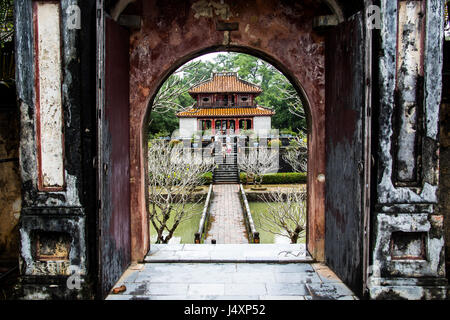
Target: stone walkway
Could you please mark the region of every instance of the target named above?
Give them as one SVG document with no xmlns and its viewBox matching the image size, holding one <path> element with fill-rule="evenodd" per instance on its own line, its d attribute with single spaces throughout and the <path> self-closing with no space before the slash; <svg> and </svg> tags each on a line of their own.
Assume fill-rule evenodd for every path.
<svg viewBox="0 0 450 320">
<path fill-rule="evenodd" d="M 107 295 L 107 300 L 357 300 L 351 290 L 342 283 L 339 279 L 329 268 L 322 264 L 312 263 L 290 263 L 284 264 L 256 263 L 146 263 L 131 266 L 123 275 L 114 287 L 125 286 L 126 290 L 120 293 Z"/>
<path fill-rule="evenodd" d="M 238 193 L 239 191 L 239 184 L 221 184 L 219 185 L 214 185 L 213 188 L 214 195 L 210 209 L 210 219 L 211 225 L 207 233 L 207 237 L 205 239 L 205 243 L 210 244 L 212 239 L 215 239 L 217 244 L 241 244 L 248 243 L 243 213 Z"/>
</svg>

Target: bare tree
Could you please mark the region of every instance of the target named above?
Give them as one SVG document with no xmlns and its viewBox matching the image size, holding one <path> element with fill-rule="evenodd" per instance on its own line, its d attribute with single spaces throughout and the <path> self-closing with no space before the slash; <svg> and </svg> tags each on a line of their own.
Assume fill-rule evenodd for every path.
<svg viewBox="0 0 450 320">
<path fill-rule="evenodd" d="M 277 188 L 276 190 L 262 195 L 262 199 L 267 207 L 267 212 L 259 215 L 259 228 L 267 232 L 281 236 L 288 237 L 293 244 L 297 242 L 300 238 L 305 236 L 306 224 L 306 191 L 292 188 L 286 189 Z"/>
<path fill-rule="evenodd" d="M 280 83 L 276 84 L 276 86 L 287 105 L 289 112 L 293 114 L 293 115 L 302 119 L 305 119 L 305 113 L 303 103 L 300 97 L 294 87 L 290 83 L 287 79 Z"/>
<path fill-rule="evenodd" d="M 180 143 L 174 146 L 159 140 L 152 140 L 149 146 L 148 153 L 149 185 L 149 200 L 150 204 L 149 213 L 149 219 L 156 231 L 157 235 L 157 243 L 168 243 L 180 223 L 191 218 L 193 214 L 189 209 L 196 203 L 200 201 L 192 196 L 197 187 L 203 185 L 204 181 L 202 175 L 212 169 L 213 165 L 213 159 L 199 156 L 192 156 L 191 149 L 183 149 Z"/>
<path fill-rule="evenodd" d="M 272 149 L 264 146 L 258 147 L 252 147 L 248 148 L 248 153 L 246 154 L 245 150 L 241 150 L 238 154 L 238 166 L 239 170 L 244 171 L 247 175 L 247 177 L 253 180 L 254 185 L 259 187 L 263 181 L 263 175 L 269 173 L 274 173 L 278 171 L 279 167 L 279 149 L 277 148 Z"/>
<path fill-rule="evenodd" d="M 295 172 L 307 172 L 308 153 L 307 138 L 302 132 L 300 132 L 295 138 L 290 141 L 290 145 L 286 149 L 283 155 L 283 159 L 290 165 Z"/>
<path fill-rule="evenodd" d="M 166 80 L 154 99 L 152 107 L 152 111 L 160 113 L 175 112 L 183 111 L 192 108 L 192 105 L 185 107 L 181 105 L 178 101 L 179 96 L 187 92 L 192 87 L 205 80 L 206 77 L 191 77 L 187 80 L 184 76 L 185 73 L 193 73 L 195 69 L 200 65 L 200 61 L 190 63 L 183 66 L 176 71 Z"/>
</svg>

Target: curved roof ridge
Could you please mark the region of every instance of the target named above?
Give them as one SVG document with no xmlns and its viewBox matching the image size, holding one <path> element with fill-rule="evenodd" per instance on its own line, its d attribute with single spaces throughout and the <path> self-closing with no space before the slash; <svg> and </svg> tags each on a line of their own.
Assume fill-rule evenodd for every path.
<svg viewBox="0 0 450 320">
<path fill-rule="evenodd" d="M 234 92 L 245 93 L 261 93 L 262 91 L 261 87 L 257 85 L 244 80 L 239 77 L 237 72 L 216 72 L 218 73 L 213 73 L 211 78 L 200 83 L 192 87 L 187 91 L 190 93 L 230 93 Z"/>
</svg>

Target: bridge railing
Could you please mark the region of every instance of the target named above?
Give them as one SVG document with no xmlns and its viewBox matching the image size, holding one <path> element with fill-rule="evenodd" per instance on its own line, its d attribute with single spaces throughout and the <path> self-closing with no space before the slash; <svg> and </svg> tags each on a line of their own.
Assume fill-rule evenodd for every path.
<svg viewBox="0 0 450 320">
<path fill-rule="evenodd" d="M 210 213 L 209 209 L 213 195 L 212 189 L 213 191 L 213 185 L 211 184 L 209 188 L 207 196 L 200 221 L 198 230 L 194 235 L 194 243 L 196 244 L 200 244 L 204 242 L 208 226 Z"/>
<path fill-rule="evenodd" d="M 251 243 L 256 243 L 254 244 L 260 243 L 260 241 L 259 232 L 257 232 L 253 219 L 251 212 L 245 192 L 245 191 L 242 184 L 240 184 L 240 196 L 244 214 L 244 220 L 250 244 Z"/>
</svg>

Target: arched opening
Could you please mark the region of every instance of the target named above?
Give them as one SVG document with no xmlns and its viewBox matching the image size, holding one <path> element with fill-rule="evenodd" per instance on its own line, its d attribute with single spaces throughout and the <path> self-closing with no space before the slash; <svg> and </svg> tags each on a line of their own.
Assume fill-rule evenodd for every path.
<svg viewBox="0 0 450 320">
<path fill-rule="evenodd" d="M 219 214 L 222 208 L 214 204 L 205 212 L 205 226 L 213 229 L 208 232 L 200 227 L 201 243 L 209 243 L 215 239 L 219 243 L 273 243 L 306 242 L 306 206 L 307 190 L 305 180 L 306 176 L 307 138 L 310 115 L 309 110 L 304 106 L 308 98 L 297 95 L 304 90 L 295 86 L 276 68 L 265 60 L 230 49 L 225 52 L 215 51 L 219 56 L 212 62 L 203 63 L 201 59 L 209 55 L 202 55 L 189 61 L 174 72 L 150 100 L 147 117 L 151 119 L 144 128 L 143 137 L 149 137 L 149 143 L 144 145 L 144 154 L 148 156 L 150 165 L 144 165 L 145 177 L 150 177 L 146 184 L 150 210 L 149 217 L 151 243 L 193 243 L 202 211 L 201 200 L 196 197 L 191 200 L 195 205 L 187 200 L 169 196 L 176 188 L 165 188 L 172 203 L 179 207 L 187 204 L 187 210 L 177 211 L 174 206 L 169 207 L 170 220 L 163 220 L 166 205 L 168 200 L 160 196 L 159 181 L 152 172 L 176 169 L 170 167 L 162 168 L 156 164 L 160 162 L 159 148 L 169 148 L 176 143 L 183 146 L 183 151 L 194 150 L 208 156 L 214 152 L 215 168 L 204 174 L 212 174 L 207 184 L 214 184 L 214 190 L 223 188 L 218 184 L 231 184 L 226 190 L 237 203 L 236 209 L 229 213 L 238 226 L 230 231 L 236 235 L 232 239 L 221 232 L 228 227 Z M 285 214 L 277 219 L 297 222 L 283 227 L 281 221 L 269 219 L 267 210 L 276 210 L 274 204 L 286 206 Z M 254 222 L 257 235 L 255 240 L 246 223 L 242 219 Z M 257 134 L 262 142 L 255 147 L 250 141 L 250 134 Z M 200 181 L 197 193 L 207 199 L 208 187 L 200 186 Z M 267 160 L 249 156 L 258 150 L 260 154 L 266 154 Z M 239 205 L 239 198 L 248 198 L 249 208 Z M 279 200 L 286 197 L 299 206 L 288 207 L 287 202 Z M 244 184 L 241 193 L 229 190 L 233 188 L 239 190 L 239 183 Z M 191 141 L 192 135 L 198 135 L 198 141 Z M 254 191 L 264 191 L 260 196 Z M 147 145 L 153 145 L 148 153 Z M 166 153 L 165 162 L 170 162 Z M 224 142 L 217 145 L 220 138 Z M 211 152 L 207 154 L 207 148 L 211 148 Z M 274 184 L 284 189 L 280 191 Z M 217 196 L 223 196 L 219 190 Z M 260 186 L 263 181 L 267 186 Z M 212 224 L 207 223 L 211 218 Z"/>
<path fill-rule="evenodd" d="M 308 120 L 308 215 L 307 248 L 314 260 L 322 262 L 328 260 L 348 278 L 362 270 L 359 256 L 362 251 L 361 232 L 363 228 L 361 202 L 363 181 L 360 168 L 365 159 L 362 126 L 366 112 L 365 107 L 364 67 L 364 38 L 362 13 L 325 33 L 314 28 L 316 17 L 330 14 L 330 9 L 322 2 L 306 0 L 301 2 L 280 4 L 269 2 L 259 5 L 255 15 L 255 6 L 223 2 L 223 11 L 210 10 L 198 1 L 170 5 L 164 2 L 150 3 L 143 2 L 141 8 L 136 10 L 142 17 L 141 29 L 124 32 L 115 29 L 122 43 L 106 46 L 111 56 L 118 53 L 117 46 L 123 48 L 122 54 L 128 57 L 128 61 L 119 64 L 123 69 L 119 75 L 110 73 L 111 84 L 116 85 L 120 79 L 127 90 L 128 103 L 129 155 L 129 171 L 121 178 L 129 189 L 129 209 L 130 243 L 124 245 L 130 248 L 130 261 L 137 262 L 143 261 L 150 249 L 148 210 L 148 179 L 145 167 L 147 163 L 147 125 L 151 112 L 149 107 L 161 86 L 175 70 L 188 61 L 203 54 L 221 51 L 241 52 L 261 58 L 274 66 L 284 74 L 303 98 Z M 124 233 L 115 229 L 110 231 L 111 239 L 106 239 L 108 244 L 116 244 L 115 238 L 124 239 Z M 119 133 L 110 131 L 105 137 L 116 134 L 116 148 L 123 147 Z M 113 183 L 109 193 L 105 194 L 105 207 L 114 196 Z M 106 207 L 105 210 L 121 219 L 121 211 Z M 104 166 L 102 174 L 110 180 L 108 166 Z M 114 263 L 115 259 L 105 254 L 104 259 L 109 263 Z M 116 40 L 106 32 L 106 43 Z M 111 61 L 109 68 L 116 71 L 118 64 Z M 358 285 L 359 273 L 350 280 Z M 104 265 L 104 273 L 107 277 L 111 269 Z M 106 144 L 106 159 L 110 158 L 107 139 Z M 104 252 L 115 252 L 113 245 Z M 349 198 L 348 194 L 355 194 L 355 198 Z M 118 102 L 110 97 L 110 103 Z M 332 133 L 325 137 L 325 131 Z"/>
<path fill-rule="evenodd" d="M 318 149 L 322 144 L 317 142 L 324 139 L 324 133 L 323 126 L 317 123 L 316 119 L 321 117 L 319 107 L 312 106 L 309 98 L 300 82 L 293 72 L 281 62 L 266 53 L 252 48 L 241 46 L 212 46 L 214 47 L 205 48 L 186 55 L 179 59 L 163 72 L 163 76 L 158 81 L 156 87 L 151 90 L 152 93 L 147 100 L 145 115 L 142 120 L 140 130 L 143 138 L 148 136 L 147 125 L 151 112 L 151 108 L 154 99 L 159 90 L 170 75 L 183 65 L 189 61 L 205 54 L 223 51 L 243 53 L 251 55 L 266 61 L 280 71 L 290 82 L 294 87 L 301 99 L 305 110 L 308 128 L 308 163 L 312 163 L 308 168 L 308 179 L 307 184 L 308 188 L 307 211 L 308 228 L 306 234 L 308 251 L 318 260 L 323 259 L 323 247 L 324 221 L 323 181 L 312 178 L 324 172 L 321 168 L 325 160 L 325 156 L 324 152 Z M 141 173 L 145 180 L 144 186 L 146 198 L 144 207 L 148 208 L 149 204 L 148 199 L 148 172 L 145 165 L 147 162 L 147 143 L 143 140 L 141 144 L 142 148 L 143 166 L 141 167 L 144 172 Z M 145 216 L 141 217 L 148 227 L 147 211 Z M 145 236 L 148 240 L 149 235 Z"/>
</svg>

